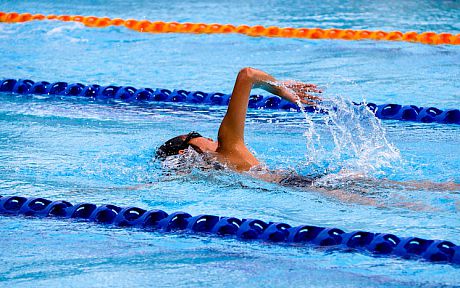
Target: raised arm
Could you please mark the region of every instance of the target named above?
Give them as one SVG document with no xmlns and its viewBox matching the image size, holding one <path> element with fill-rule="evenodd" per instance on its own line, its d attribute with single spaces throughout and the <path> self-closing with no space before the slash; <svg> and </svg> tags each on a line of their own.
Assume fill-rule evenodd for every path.
<svg viewBox="0 0 460 288">
<path fill-rule="evenodd" d="M 259 78 L 264 78 L 268 81 L 276 81 L 275 78 L 261 71 L 251 68 L 243 68 L 238 73 L 227 110 L 227 112 L 221 123 L 218 134 L 219 144 L 223 146 L 227 146 L 236 144 L 240 142 L 244 143 L 244 129 L 250 93 L 255 83 L 256 76 Z"/>
<path fill-rule="evenodd" d="M 218 136 L 219 144 L 223 149 L 228 148 L 232 149 L 236 145 L 244 144 L 244 130 L 247 111 L 250 93 L 252 88 L 261 88 L 269 92 L 279 96 L 287 100 L 295 103 L 298 96 L 301 102 L 310 105 L 314 105 L 313 100 L 319 100 L 318 97 L 306 93 L 309 92 L 322 92 L 312 84 L 306 84 L 298 82 L 279 82 L 272 76 L 262 71 L 248 67 L 240 70 L 237 77 L 226 114 L 220 126 Z"/>
</svg>

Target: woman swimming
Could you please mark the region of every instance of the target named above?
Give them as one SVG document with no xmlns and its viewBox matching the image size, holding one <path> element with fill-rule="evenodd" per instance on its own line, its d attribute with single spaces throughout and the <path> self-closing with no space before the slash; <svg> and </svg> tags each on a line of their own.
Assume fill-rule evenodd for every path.
<svg viewBox="0 0 460 288">
<path fill-rule="evenodd" d="M 156 156 L 163 159 L 168 156 L 180 154 L 184 153 L 184 150 L 190 147 L 199 153 L 209 153 L 213 155 L 215 159 L 229 168 L 238 172 L 249 171 L 251 168 L 260 164 L 259 160 L 252 154 L 246 146 L 244 139 L 244 135 L 245 123 L 250 93 L 252 88 L 261 88 L 294 103 L 299 100 L 303 103 L 309 105 L 315 105 L 315 102 L 322 100 L 317 96 L 312 95 L 308 93 L 322 93 L 315 84 L 307 84 L 299 82 L 291 83 L 289 89 L 284 86 L 282 82 L 278 82 L 274 77 L 262 71 L 251 68 L 244 68 L 239 71 L 230 100 L 226 114 L 221 123 L 218 133 L 218 140 L 214 141 L 210 138 L 206 138 L 196 132 L 192 132 L 187 135 L 181 135 L 171 139 L 158 148 Z"/>
<path fill-rule="evenodd" d="M 261 88 L 294 103 L 300 102 L 307 105 L 316 106 L 322 99 L 314 94 L 323 92 L 316 85 L 299 82 L 280 82 L 272 76 L 262 71 L 252 68 L 244 68 L 239 71 L 230 100 L 227 111 L 220 125 L 217 141 L 207 138 L 196 132 L 192 132 L 172 138 L 159 147 L 156 152 L 156 157 L 163 160 L 170 156 L 184 154 L 190 149 L 216 162 L 222 166 L 238 172 L 250 172 L 250 175 L 269 182 L 277 183 L 284 186 L 299 187 L 312 187 L 317 177 L 302 176 L 295 173 L 269 170 L 265 168 L 246 146 L 244 139 L 245 122 L 250 94 L 252 88 Z M 347 174 L 347 188 L 355 189 L 361 193 L 350 194 L 342 189 L 315 186 L 313 190 L 323 192 L 338 199 L 354 202 L 379 206 L 374 200 L 359 194 L 367 193 L 367 188 L 362 189 L 363 183 L 372 188 L 402 186 L 409 189 L 444 190 L 460 190 L 460 185 L 452 182 L 444 183 L 420 182 L 399 182 L 386 179 L 372 180 L 361 175 Z M 214 167 L 220 165 L 210 165 Z"/>
</svg>

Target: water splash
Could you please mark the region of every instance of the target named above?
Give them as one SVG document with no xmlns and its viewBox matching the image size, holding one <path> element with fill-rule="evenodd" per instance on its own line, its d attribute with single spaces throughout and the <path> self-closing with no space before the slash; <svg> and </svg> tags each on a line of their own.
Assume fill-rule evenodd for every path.
<svg viewBox="0 0 460 288">
<path fill-rule="evenodd" d="M 189 146 L 182 154 L 172 155 L 167 157 L 161 164 L 163 169 L 164 173 L 169 174 L 177 174 L 182 175 L 191 173 L 193 169 L 198 169 L 203 171 L 214 170 L 223 170 L 228 168 L 223 164 L 218 161 L 211 154 L 205 153 L 200 154 L 195 150 Z"/>
<path fill-rule="evenodd" d="M 384 175 L 386 169 L 393 168 L 401 159 L 398 149 L 388 141 L 385 130 L 382 126 L 381 122 L 365 104 L 357 105 L 350 100 L 343 97 L 330 95 L 322 95 L 323 100 L 317 106 L 317 113 L 306 113 L 305 108 L 298 96 L 297 103 L 300 107 L 305 119 L 306 127 L 304 134 L 306 141 L 306 160 L 299 169 L 301 174 L 328 174 L 327 181 L 332 179 L 343 180 L 350 177 L 376 177 Z M 283 82 L 283 86 L 295 95 L 297 95 L 288 82 Z M 319 113 L 319 111 L 327 111 L 327 113 Z"/>
</svg>

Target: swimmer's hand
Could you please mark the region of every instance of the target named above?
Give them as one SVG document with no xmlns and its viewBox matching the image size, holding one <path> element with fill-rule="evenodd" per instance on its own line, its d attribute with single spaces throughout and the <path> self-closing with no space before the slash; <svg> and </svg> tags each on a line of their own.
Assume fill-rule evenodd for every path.
<svg viewBox="0 0 460 288">
<path fill-rule="evenodd" d="M 319 97 L 311 94 L 312 93 L 322 93 L 322 90 L 318 88 L 315 84 L 309 84 L 297 81 L 290 80 L 286 81 L 279 81 L 272 76 L 262 71 L 251 68 L 241 70 L 246 72 L 252 84 L 252 88 L 260 88 L 279 96 L 293 103 L 298 104 L 302 103 L 306 105 L 315 106 L 323 99 Z"/>
<path fill-rule="evenodd" d="M 323 99 L 319 97 L 309 93 L 322 93 L 322 90 L 318 88 L 315 84 L 311 84 L 295 81 L 290 80 L 288 81 L 282 81 L 277 83 L 281 89 L 282 92 L 280 96 L 291 102 L 296 103 L 299 101 L 303 104 L 311 106 L 315 106 Z"/>
</svg>

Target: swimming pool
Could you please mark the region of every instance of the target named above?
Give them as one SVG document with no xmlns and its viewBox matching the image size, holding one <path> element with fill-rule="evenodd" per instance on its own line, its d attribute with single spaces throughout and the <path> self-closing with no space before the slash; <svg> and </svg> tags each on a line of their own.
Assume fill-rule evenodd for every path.
<svg viewBox="0 0 460 288">
<path fill-rule="evenodd" d="M 20 96 L 2 93 L 0 97 L 0 194 L 34 196 L 78 202 L 83 201 L 164 209 L 169 212 L 181 210 L 194 214 L 207 213 L 301 224 L 390 232 L 397 235 L 444 239 L 459 243 L 459 191 L 433 192 L 390 189 L 367 196 L 389 206 L 383 208 L 347 203 L 313 192 L 284 187 L 225 172 L 211 173 L 200 172 L 174 177 L 160 177 L 161 167 L 151 161 L 155 148 L 166 139 L 193 129 L 214 138 L 225 109 L 221 107 L 161 104 L 151 106 L 38 96 Z M 455 46 L 430 46 L 411 43 L 323 41 L 288 39 L 251 38 L 238 35 L 215 35 L 143 34 L 118 27 L 91 29 L 74 23 L 30 22 L 26 24 L 0 25 L 1 77 L 56 81 L 126 85 L 230 92 L 237 70 L 246 66 L 261 68 L 280 78 L 292 78 L 319 84 L 327 88 L 327 95 L 339 95 L 360 101 L 363 97 L 377 103 L 391 102 L 448 108 L 459 108 L 460 49 Z M 117 229 L 77 222 L 0 217 L 1 249 L 1 285 L 42 286 L 66 284 L 70 286 L 146 285 L 167 286 L 279 286 L 283 285 L 340 286 L 441 286 L 459 286 L 459 267 L 393 258 L 380 258 L 362 254 L 275 245 L 192 235 L 151 233 Z M 78 14 L 154 20 L 312 27 L 459 32 L 458 3 L 451 1 L 436 2 L 402 1 L 369 4 L 363 1 L 321 3 L 294 1 L 288 6 L 277 0 L 263 6 L 255 2 L 228 3 L 139 2 L 135 4 L 119 1 L 47 3 L 38 2 L 0 3 L 0 10 L 50 14 Z M 374 176 L 396 180 L 460 181 L 459 160 L 460 126 L 387 121 L 382 123 L 388 139 L 399 151 L 401 159 L 370 173 Z M 303 115 L 297 113 L 251 110 L 247 126 L 247 141 L 259 158 L 272 167 L 303 169 L 307 153 L 304 134 L 307 129 Z M 439 211 L 416 211 L 394 205 L 407 200 L 436 207 Z M 312 119 L 319 133 L 327 135 L 322 119 Z M 126 187 L 149 182 L 154 184 L 131 190 Z M 331 139 L 324 138 L 326 148 L 331 146 Z"/>
</svg>

